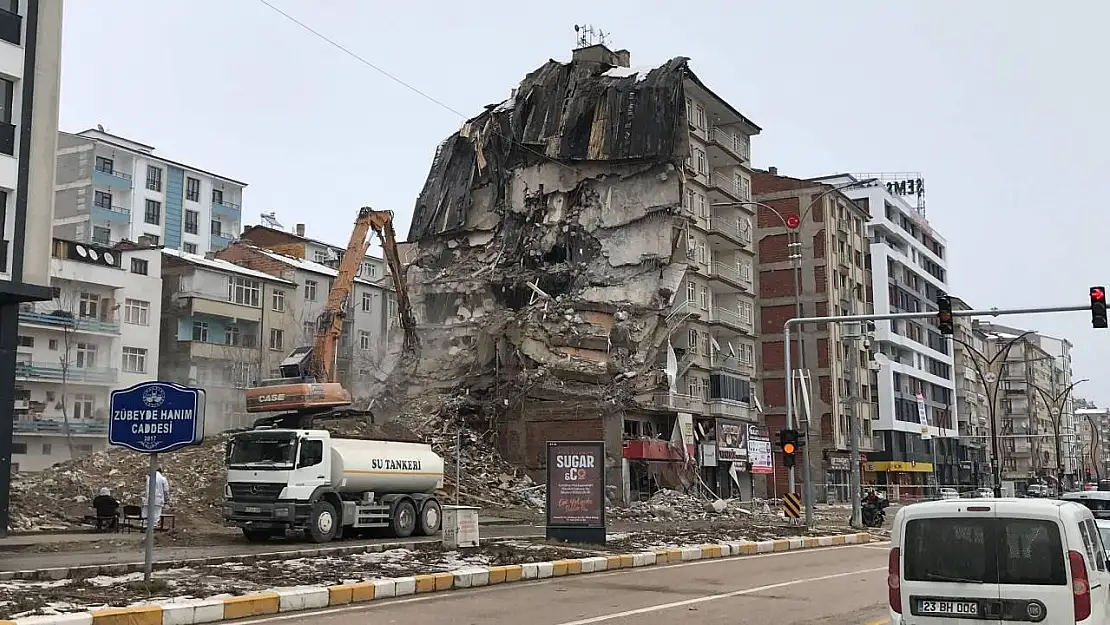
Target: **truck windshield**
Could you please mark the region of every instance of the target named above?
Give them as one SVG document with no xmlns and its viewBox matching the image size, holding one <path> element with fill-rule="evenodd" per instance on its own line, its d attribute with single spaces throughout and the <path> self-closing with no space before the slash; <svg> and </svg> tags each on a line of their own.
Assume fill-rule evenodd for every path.
<svg viewBox="0 0 1110 625">
<path fill-rule="evenodd" d="M 295 457 L 296 441 L 294 434 L 279 434 L 275 433 L 259 434 L 239 434 L 232 438 L 228 459 L 228 466 L 238 468 L 273 469 L 292 469 Z"/>
</svg>

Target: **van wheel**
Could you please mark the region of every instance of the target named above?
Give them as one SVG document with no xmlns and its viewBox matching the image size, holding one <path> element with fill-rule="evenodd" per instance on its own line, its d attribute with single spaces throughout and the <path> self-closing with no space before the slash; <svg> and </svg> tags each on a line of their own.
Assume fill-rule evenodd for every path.
<svg viewBox="0 0 1110 625">
<path fill-rule="evenodd" d="M 331 541 L 335 538 L 338 528 L 338 522 L 335 507 L 326 501 L 320 500 L 313 505 L 308 531 L 311 540 L 316 543 L 326 543 Z"/>
<path fill-rule="evenodd" d="M 410 500 L 405 499 L 398 502 L 394 508 L 390 524 L 390 528 L 394 536 L 400 538 L 406 538 L 412 535 L 416 528 L 417 524 L 417 517 L 415 507 Z"/>
<path fill-rule="evenodd" d="M 429 499 L 424 504 L 420 515 L 418 531 L 419 535 L 430 536 L 435 535 L 440 529 L 442 520 L 441 505 L 434 499 Z"/>
</svg>

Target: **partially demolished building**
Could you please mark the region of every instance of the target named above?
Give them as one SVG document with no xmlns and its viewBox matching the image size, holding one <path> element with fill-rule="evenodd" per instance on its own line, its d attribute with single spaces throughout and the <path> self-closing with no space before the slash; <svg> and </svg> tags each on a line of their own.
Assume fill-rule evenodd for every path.
<svg viewBox="0 0 1110 625">
<path fill-rule="evenodd" d="M 509 99 L 474 118 L 440 145 L 416 206 L 405 249 L 407 277 L 423 343 L 418 364 L 404 374 L 410 397 L 464 392 L 480 400 L 489 427 L 496 430 L 502 455 L 541 478 L 547 440 L 605 440 L 610 498 L 621 502 L 640 497 L 659 487 L 705 484 L 750 497 L 746 452 L 720 459 L 695 452 L 702 440 L 711 442 L 719 417 L 754 423 L 756 316 L 750 196 L 749 141 L 760 129 L 703 85 L 681 57 L 643 74 L 630 71 L 628 53 L 598 45 L 575 50 L 571 63 L 550 61 L 526 76 Z"/>
</svg>

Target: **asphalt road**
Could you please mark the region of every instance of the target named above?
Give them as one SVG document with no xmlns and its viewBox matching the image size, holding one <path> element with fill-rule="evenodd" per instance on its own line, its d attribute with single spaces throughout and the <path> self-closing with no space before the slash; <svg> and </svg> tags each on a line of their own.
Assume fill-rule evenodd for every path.
<svg viewBox="0 0 1110 625">
<path fill-rule="evenodd" d="M 887 621 L 885 589 L 887 546 L 876 544 L 800 551 L 739 558 L 698 561 L 666 566 L 562 578 L 391 600 L 312 612 L 240 621 L 237 625 L 347 625 L 352 622 L 407 625 L 484 625 L 488 623 L 527 623 L 531 625 L 564 625 L 668 623 L 678 625 L 728 624 L 733 625 L 886 625 Z"/>
</svg>

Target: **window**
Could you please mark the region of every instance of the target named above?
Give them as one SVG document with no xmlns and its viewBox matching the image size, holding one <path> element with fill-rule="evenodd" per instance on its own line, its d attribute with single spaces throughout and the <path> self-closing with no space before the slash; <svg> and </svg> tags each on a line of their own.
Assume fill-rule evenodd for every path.
<svg viewBox="0 0 1110 625">
<path fill-rule="evenodd" d="M 199 201 L 200 189 L 200 180 L 189 176 L 186 180 L 186 200 L 197 202 Z"/>
<path fill-rule="evenodd" d="M 99 172 L 110 174 L 114 174 L 114 160 L 98 156 L 95 159 L 95 170 Z"/>
<path fill-rule="evenodd" d="M 48 339 L 48 349 L 53 351 L 57 351 L 59 347 L 58 339 Z"/>
<path fill-rule="evenodd" d="M 27 455 L 27 443 L 18 443 L 12 442 L 11 447 L 12 453 L 15 455 Z M 15 473 L 16 471 L 15 467 L 13 466 L 12 472 Z"/>
<path fill-rule="evenodd" d="M 13 112 L 14 100 L 14 82 L 6 79 L 0 79 L 0 102 L 3 108 L 0 111 L 0 122 L 11 125 L 14 118 Z M 11 150 L 14 152 L 14 145 Z"/>
<path fill-rule="evenodd" d="M 137 373 L 146 373 L 147 349 L 131 347 L 122 347 L 123 359 L 122 368 L 124 372 Z"/>
<path fill-rule="evenodd" d="M 317 295 L 318 282 L 313 280 L 305 280 L 304 285 L 305 301 L 316 301 Z"/>
<path fill-rule="evenodd" d="M 956 578 L 986 584 L 1067 585 L 1067 577 L 1058 523 L 1038 519 L 943 517 L 915 519 L 906 524 L 904 578 L 909 581 L 933 581 Z"/>
<path fill-rule="evenodd" d="M 279 329 L 270 329 L 269 348 L 272 350 L 280 350 L 284 349 L 284 343 L 283 330 Z"/>
<path fill-rule="evenodd" d="M 100 191 L 94 191 L 94 206 L 107 209 L 112 209 L 112 197 L 111 193 Z"/>
<path fill-rule="evenodd" d="M 327 262 L 327 255 L 325 251 L 319 250 L 314 250 L 314 262 L 320 263 L 322 264 Z"/>
<path fill-rule="evenodd" d="M 194 321 L 192 331 L 192 340 L 200 342 L 208 342 L 209 336 L 209 324 L 204 321 Z"/>
<path fill-rule="evenodd" d="M 688 342 L 687 346 L 691 349 L 696 350 L 698 345 L 698 331 L 695 329 L 690 329 L 688 332 Z"/>
<path fill-rule="evenodd" d="M 210 234 L 216 236 L 222 236 L 222 225 L 219 220 L 213 219 L 210 223 Z"/>
<path fill-rule="evenodd" d="M 110 229 L 102 226 L 93 226 L 92 242 L 103 245 L 110 245 Z M 2 202 L 0 206 L 6 205 L 6 202 Z"/>
<path fill-rule="evenodd" d="M 125 300 L 124 315 L 124 320 L 127 324 L 149 326 L 149 310 L 150 302 L 128 298 Z"/>
<path fill-rule="evenodd" d="M 696 284 L 692 281 L 688 281 L 687 286 L 687 301 L 691 303 L 696 301 L 697 294 L 696 289 Z"/>
<path fill-rule="evenodd" d="M 153 191 L 160 192 L 162 191 L 162 169 L 159 168 L 152 165 L 148 165 L 147 170 L 146 188 Z"/>
<path fill-rule="evenodd" d="M 199 212 L 187 209 L 185 212 L 184 231 L 189 234 L 198 234 L 199 226 Z"/>
<path fill-rule="evenodd" d="M 323 462 L 324 457 L 323 450 L 323 440 L 305 440 L 300 443 L 299 452 L 297 463 L 297 468 L 301 468 L 314 466 Z"/>
<path fill-rule="evenodd" d="M 228 301 L 236 304 L 253 307 L 260 307 L 261 287 L 260 281 L 240 276 L 230 276 L 228 280 Z"/>
<path fill-rule="evenodd" d="M 93 419 L 94 413 L 96 396 L 92 394 L 82 394 L 80 393 L 75 395 L 73 414 L 76 419 Z"/>
<path fill-rule="evenodd" d="M 97 346 L 95 344 L 80 342 L 76 344 L 76 352 L 75 367 L 81 369 L 96 367 Z"/>
<path fill-rule="evenodd" d="M 705 151 L 699 148 L 694 148 L 695 155 L 696 171 L 700 174 L 707 174 L 706 162 L 707 164 Z"/>
<path fill-rule="evenodd" d="M 98 310 L 100 298 L 97 294 L 91 293 L 81 293 L 79 297 L 78 308 L 78 317 L 85 319 L 96 319 L 98 316 Z"/>
<path fill-rule="evenodd" d="M 161 225 L 161 203 L 155 200 L 147 199 L 145 202 L 144 222 L 152 225 Z"/>
<path fill-rule="evenodd" d="M 223 191 L 219 189 L 212 189 L 212 199 L 213 203 L 223 204 Z"/>
<path fill-rule="evenodd" d="M 367 262 L 362 265 L 362 277 L 372 278 L 376 277 L 376 272 L 377 268 L 374 264 Z"/>
<path fill-rule="evenodd" d="M 144 233 L 140 236 L 149 238 L 150 245 L 156 246 L 160 244 L 160 237 L 161 236 L 147 233 Z"/>
<path fill-rule="evenodd" d="M 372 293 L 368 292 L 364 292 L 362 295 L 362 312 L 370 312 L 372 309 L 372 303 L 373 297 Z"/>
<path fill-rule="evenodd" d="M 740 359 L 742 364 L 748 366 L 754 366 L 754 347 L 750 344 L 742 344 L 741 346 Z"/>
<path fill-rule="evenodd" d="M 306 342 L 310 340 L 315 335 L 316 331 L 316 324 L 311 321 L 307 321 L 303 323 L 303 330 Z"/>
<path fill-rule="evenodd" d="M 18 346 L 23 347 L 33 348 L 35 342 L 34 337 L 28 336 L 18 336 Z"/>
<path fill-rule="evenodd" d="M 703 310 L 709 310 L 709 293 L 707 285 L 701 285 L 700 290 L 700 305 Z"/>
<path fill-rule="evenodd" d="M 361 349 L 371 349 L 371 336 L 370 332 L 366 331 L 359 331 L 359 344 Z"/>
<path fill-rule="evenodd" d="M 285 295 L 283 290 L 272 290 L 272 310 L 276 312 L 284 312 L 285 308 Z"/>
<path fill-rule="evenodd" d="M 225 345 L 233 346 L 237 346 L 241 344 L 241 335 L 240 328 L 236 325 L 231 325 L 226 328 L 224 340 Z"/>
<path fill-rule="evenodd" d="M 183 243 L 183 252 L 191 254 L 198 254 L 198 249 L 197 244 L 191 243 L 185 242 L 187 243 Z"/>
<path fill-rule="evenodd" d="M 52 445 L 48 443 L 42 445 L 42 454 L 48 456 L 52 454 Z"/>
</svg>

